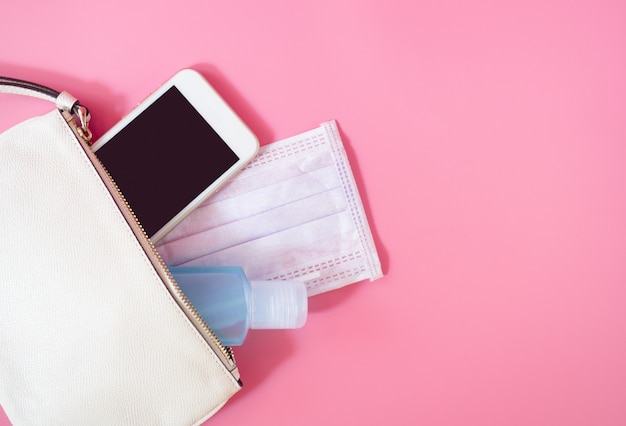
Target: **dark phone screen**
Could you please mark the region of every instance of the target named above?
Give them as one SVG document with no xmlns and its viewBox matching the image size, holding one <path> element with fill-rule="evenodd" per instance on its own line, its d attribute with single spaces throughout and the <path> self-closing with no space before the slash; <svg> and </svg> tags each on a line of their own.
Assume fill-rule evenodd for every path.
<svg viewBox="0 0 626 426">
<path fill-rule="evenodd" d="M 226 171 L 239 160 L 237 156 L 180 92 L 177 88 L 172 87 L 96 152 L 101 161 L 114 179 L 149 236 L 152 236 Z"/>
</svg>

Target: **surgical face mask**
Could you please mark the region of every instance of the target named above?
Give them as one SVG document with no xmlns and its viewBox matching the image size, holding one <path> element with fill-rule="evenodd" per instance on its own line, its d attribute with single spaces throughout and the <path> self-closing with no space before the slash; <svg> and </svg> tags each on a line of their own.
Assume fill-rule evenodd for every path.
<svg viewBox="0 0 626 426">
<path fill-rule="evenodd" d="M 318 128 L 284 140 L 263 146 L 253 161 L 225 186 L 194 211 L 158 243 L 157 248 L 167 264 L 173 266 L 241 266 L 250 280 L 271 280 L 275 279 L 300 280 L 306 283 L 309 296 L 324 292 L 367 279 L 373 280 L 382 277 L 381 266 L 350 166 L 335 121 L 324 123 Z"/>
</svg>

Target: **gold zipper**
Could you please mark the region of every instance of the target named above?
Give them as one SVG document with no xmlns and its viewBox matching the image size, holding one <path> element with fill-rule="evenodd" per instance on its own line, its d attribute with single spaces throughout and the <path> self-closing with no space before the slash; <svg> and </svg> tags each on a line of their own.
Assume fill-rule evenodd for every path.
<svg viewBox="0 0 626 426">
<path fill-rule="evenodd" d="M 65 111 L 61 111 L 66 121 L 77 137 L 81 145 L 97 171 L 132 230 L 141 246 L 170 293 L 176 302 L 210 346 L 227 369 L 237 381 L 240 381 L 240 376 L 236 365 L 232 348 L 223 345 L 210 327 L 189 300 L 180 288 L 163 260 L 116 183 L 107 170 L 90 148 L 90 132 L 81 131 L 72 115 Z"/>
</svg>

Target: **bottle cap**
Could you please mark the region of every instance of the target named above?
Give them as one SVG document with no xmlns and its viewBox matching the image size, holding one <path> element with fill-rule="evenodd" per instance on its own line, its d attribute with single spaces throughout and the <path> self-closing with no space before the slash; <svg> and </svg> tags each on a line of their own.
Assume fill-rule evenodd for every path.
<svg viewBox="0 0 626 426">
<path fill-rule="evenodd" d="M 285 329 L 300 328 L 305 324 L 308 310 L 308 302 L 306 286 L 302 281 L 283 281 L 277 280 L 275 281 L 251 281 L 251 319 L 250 328 L 255 329 Z"/>
</svg>

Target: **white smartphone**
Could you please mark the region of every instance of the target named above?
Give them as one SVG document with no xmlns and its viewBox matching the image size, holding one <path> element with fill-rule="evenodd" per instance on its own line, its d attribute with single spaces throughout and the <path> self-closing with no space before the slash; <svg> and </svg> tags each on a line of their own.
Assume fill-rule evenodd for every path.
<svg viewBox="0 0 626 426">
<path fill-rule="evenodd" d="M 252 132 L 200 74 L 190 69 L 185 69 L 174 75 L 92 145 L 93 149 L 121 190 L 151 240 L 157 242 L 256 155 L 260 144 Z"/>
</svg>

